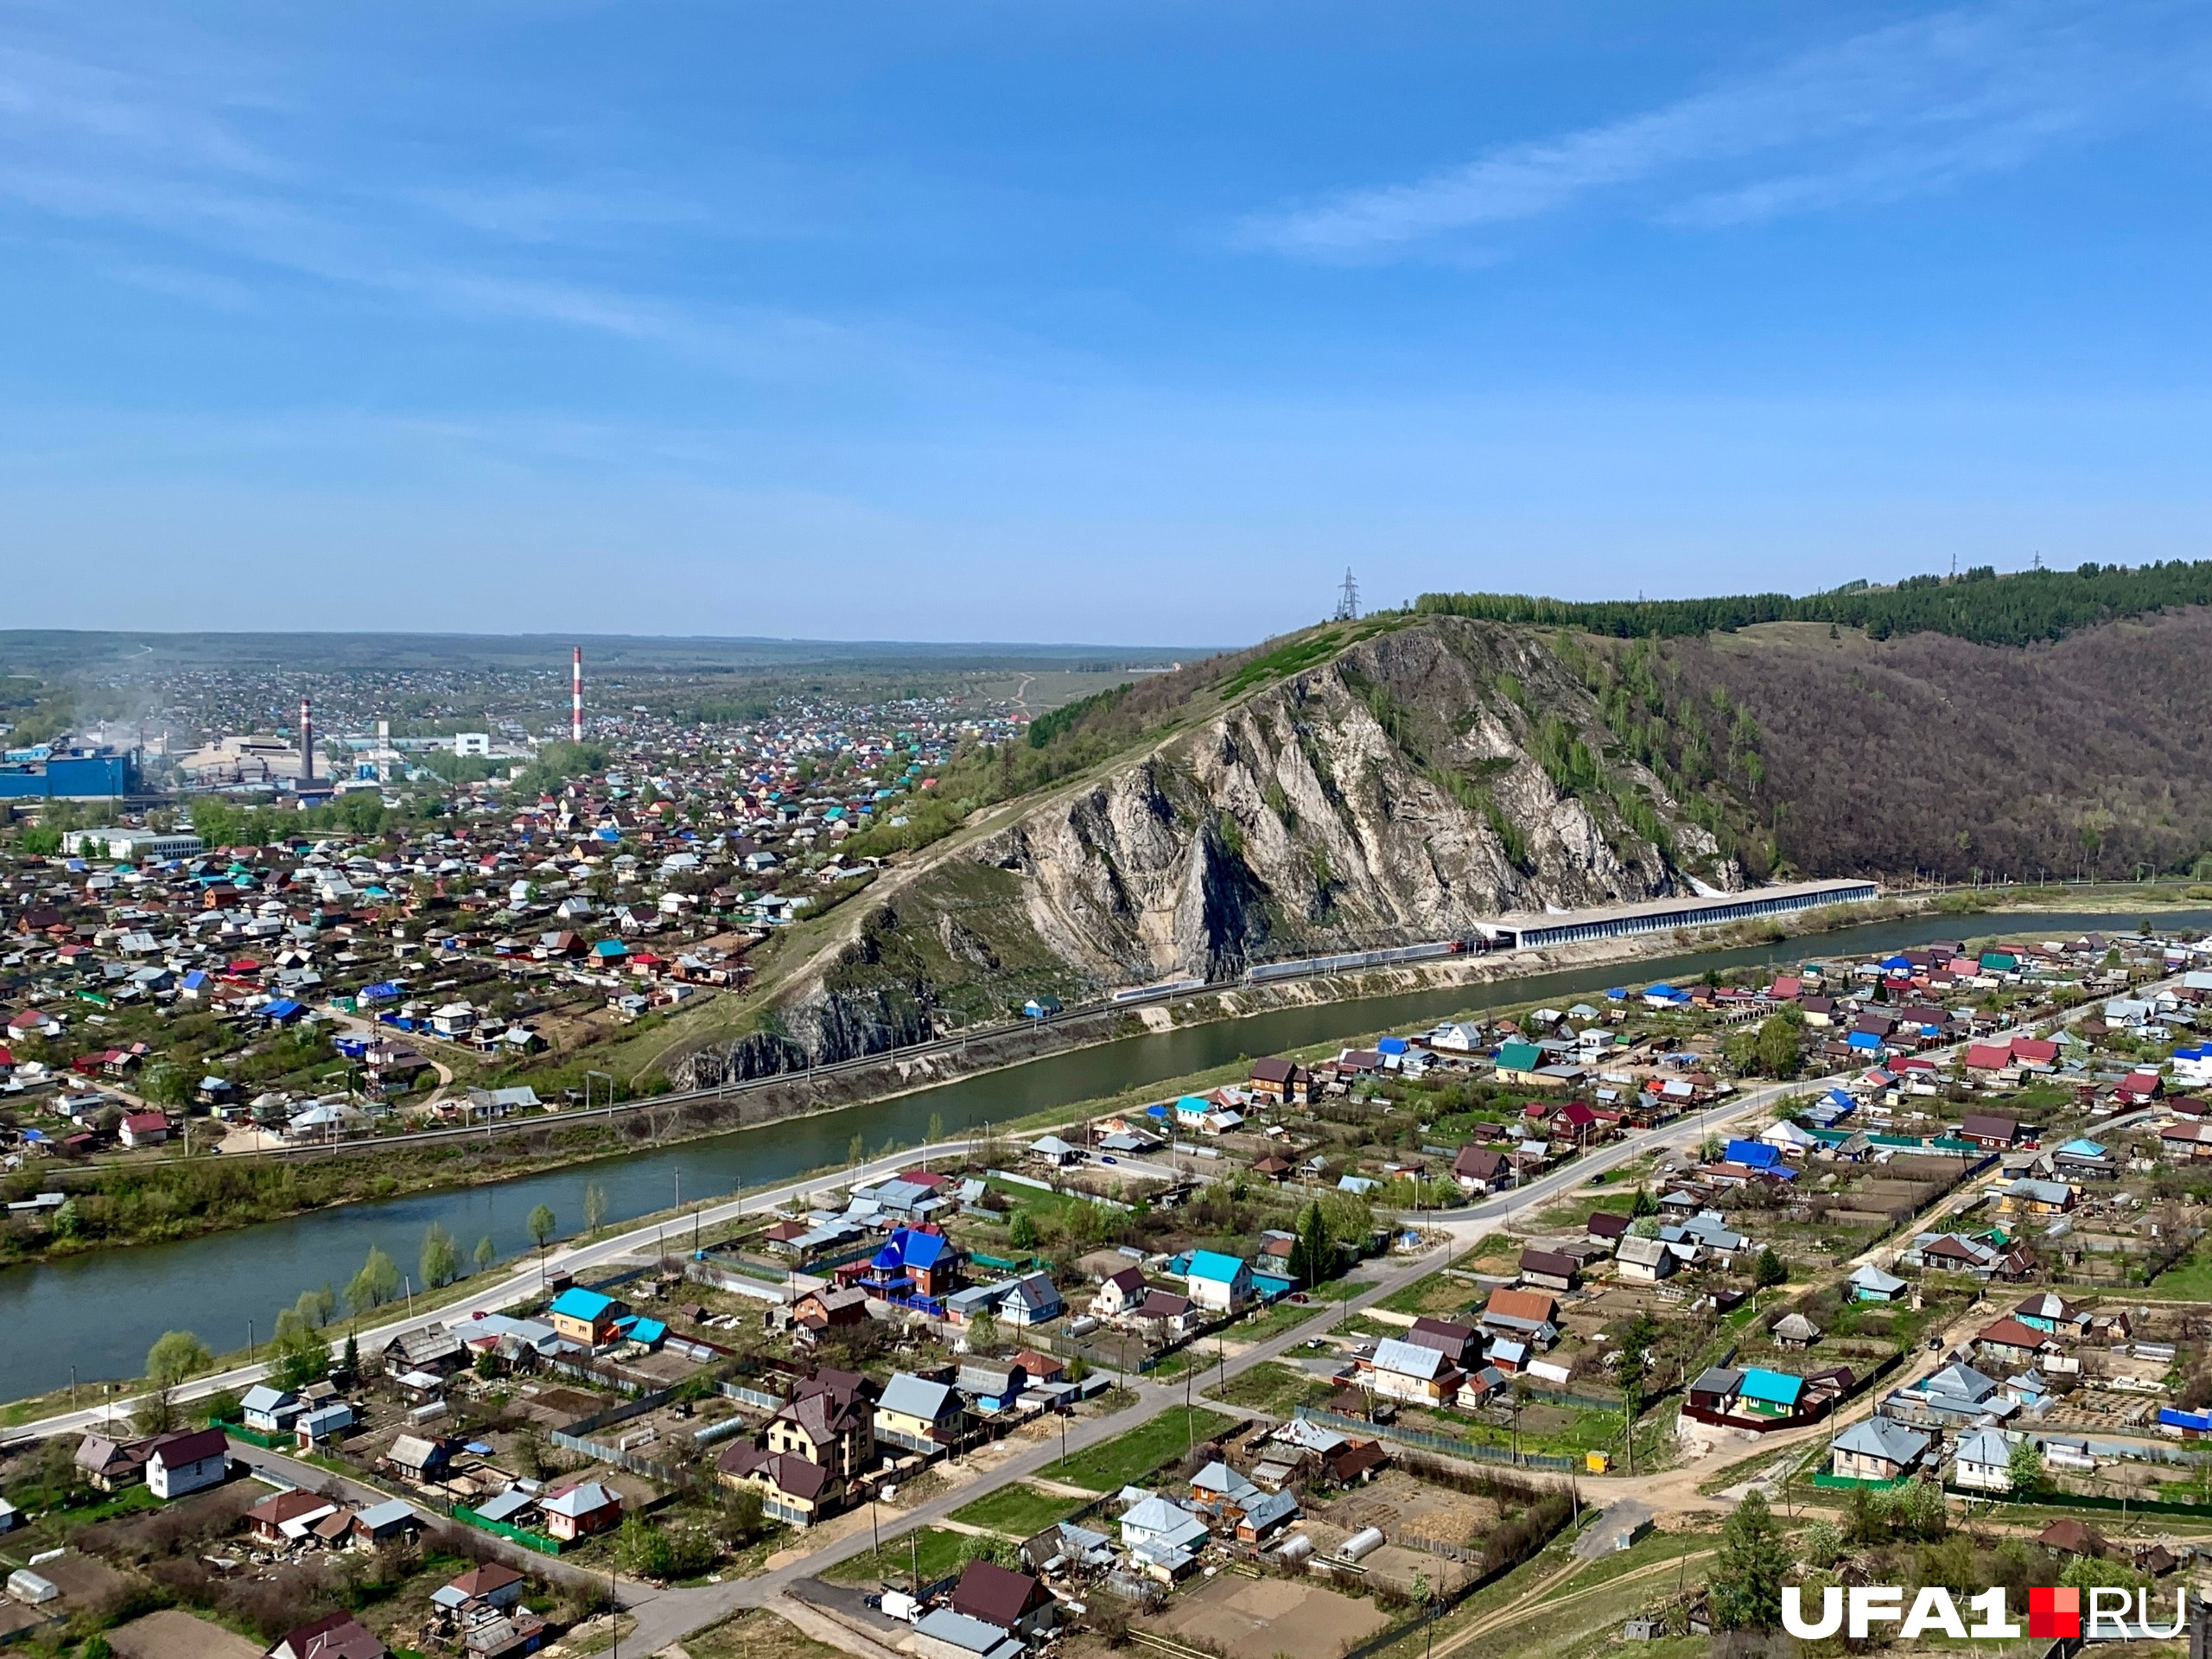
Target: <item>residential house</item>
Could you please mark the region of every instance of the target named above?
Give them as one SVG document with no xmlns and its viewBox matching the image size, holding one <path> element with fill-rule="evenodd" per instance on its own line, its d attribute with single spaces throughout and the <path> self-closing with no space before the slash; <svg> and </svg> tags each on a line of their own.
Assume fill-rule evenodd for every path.
<svg viewBox="0 0 2212 1659">
<path fill-rule="evenodd" d="M 315 1522 L 336 1513 L 338 1506 L 332 1499 L 302 1488 L 275 1493 L 252 1506 L 245 1516 L 249 1534 L 255 1542 L 269 1548 L 283 1549 L 300 1541 Z"/>
<path fill-rule="evenodd" d="M 1907 1281 L 1869 1263 L 1854 1269 L 1847 1281 L 1853 1300 L 1860 1302 L 1887 1303 L 1895 1300 L 1908 1288 Z"/>
<path fill-rule="evenodd" d="M 460 1611 L 478 1608 L 504 1610 L 518 1605 L 526 1586 L 523 1574 L 502 1562 L 486 1561 L 455 1578 L 431 1593 L 432 1605 L 449 1611 Z"/>
<path fill-rule="evenodd" d="M 715 1463 L 719 1478 L 732 1488 L 749 1488 L 760 1493 L 764 1514 L 796 1527 L 805 1528 L 834 1511 L 845 1490 L 827 1468 L 795 1453 L 776 1453 L 753 1441 L 742 1441 L 720 1452 Z"/>
<path fill-rule="evenodd" d="M 800 1385 L 800 1390 L 770 1419 L 763 1431 L 763 1442 L 771 1452 L 799 1456 L 826 1469 L 836 1482 L 848 1482 L 874 1462 L 874 1408 L 866 1386 L 855 1377 L 849 1386 L 847 1373 L 824 1372 Z"/>
<path fill-rule="evenodd" d="M 1917 1465 L 1935 1441 L 1931 1435 L 1881 1415 L 1862 1419 L 1837 1434 L 1831 1446 L 1831 1472 L 1838 1478 L 1867 1481 L 1896 1481 Z"/>
<path fill-rule="evenodd" d="M 1038 1636 L 1052 1628 L 1057 1603 L 1039 1579 L 981 1559 L 968 1561 L 950 1598 L 952 1611 L 1020 1638 Z"/>
<path fill-rule="evenodd" d="M 1415 1344 L 1433 1348 L 1446 1356 L 1454 1365 L 1464 1367 L 1470 1357 L 1479 1352 L 1478 1333 L 1471 1325 L 1423 1316 L 1416 1318 L 1405 1339 Z"/>
<path fill-rule="evenodd" d="M 250 1389 L 240 1402 L 242 1421 L 245 1427 L 264 1434 L 277 1435 L 289 1434 L 297 1416 L 305 1409 L 305 1402 L 291 1391 L 264 1383 Z"/>
<path fill-rule="evenodd" d="M 1027 1375 L 1018 1363 L 971 1357 L 960 1365 L 956 1385 L 961 1393 L 973 1402 L 976 1409 L 989 1415 L 1015 1406 L 1027 1384 Z"/>
<path fill-rule="evenodd" d="M 1997 1208 L 2003 1214 L 2033 1217 L 2053 1217 L 2071 1213 L 2076 1199 L 2075 1189 L 2063 1182 L 2023 1178 L 2013 1180 L 1999 1191 Z"/>
<path fill-rule="evenodd" d="M 1257 1294 L 1250 1268 L 1243 1260 L 1216 1251 L 1201 1250 L 1192 1253 L 1188 1262 L 1186 1284 L 1191 1300 L 1199 1307 L 1215 1313 L 1236 1313 L 1250 1305 Z"/>
<path fill-rule="evenodd" d="M 1680 1259 L 1668 1243 L 1656 1237 L 1628 1236 L 1621 1239 L 1614 1255 L 1620 1279 L 1628 1282 L 1652 1283 L 1672 1275 Z"/>
<path fill-rule="evenodd" d="M 1961 1437 L 1955 1453 L 1953 1484 L 1966 1490 L 1996 1493 L 2010 1492 L 2013 1484 L 2011 1465 L 2012 1451 L 2022 1437 L 2000 1428 L 1985 1427 L 1972 1430 Z"/>
<path fill-rule="evenodd" d="M 1132 1265 L 1107 1275 L 1101 1282 L 1091 1300 L 1089 1310 L 1092 1316 L 1106 1321 L 1117 1320 L 1143 1301 L 1149 1289 L 1140 1268 Z"/>
<path fill-rule="evenodd" d="M 165 1501 L 221 1484 L 228 1474 L 228 1442 L 221 1428 L 210 1428 L 156 1436 L 147 1450 L 144 1478 L 149 1491 Z"/>
<path fill-rule="evenodd" d="M 548 1319 L 559 1336 L 593 1350 L 613 1344 L 619 1338 L 618 1321 L 627 1310 L 614 1299 L 582 1287 L 572 1286 L 557 1294 L 548 1310 Z"/>
<path fill-rule="evenodd" d="M 1518 1283 L 1522 1287 L 1563 1293 L 1578 1289 L 1580 1282 L 1579 1265 L 1571 1256 L 1557 1252 L 1535 1249 L 1522 1250 L 1518 1262 Z"/>
<path fill-rule="evenodd" d="M 396 1438 L 379 1461 L 383 1467 L 403 1478 L 420 1484 L 437 1483 L 445 1478 L 450 1458 L 450 1447 L 442 1439 L 404 1433 Z"/>
<path fill-rule="evenodd" d="M 890 1378 L 874 1411 L 874 1430 L 878 1440 L 910 1450 L 930 1452 L 957 1442 L 966 1428 L 966 1408 L 957 1390 L 951 1385 L 899 1372 Z"/>
<path fill-rule="evenodd" d="M 288 1633 L 267 1650 L 266 1659 L 390 1659 L 390 1651 L 383 1641 L 364 1627 L 348 1612 L 334 1612 Z"/>
<path fill-rule="evenodd" d="M 1544 1292 L 1501 1287 L 1492 1289 L 1478 1321 L 1486 1334 L 1520 1339 L 1539 1349 L 1546 1349 L 1558 1342 L 1556 1298 Z"/>
<path fill-rule="evenodd" d="M 595 1480 L 560 1486 L 544 1496 L 539 1504 L 545 1521 L 545 1530 L 549 1536 L 567 1542 L 615 1527 L 621 1520 L 621 1502 L 619 1493 Z"/>
<path fill-rule="evenodd" d="M 1440 1350 L 1387 1337 L 1378 1341 L 1374 1354 L 1358 1362 L 1363 1381 L 1380 1396 L 1432 1406 L 1448 1404 L 1457 1396 L 1463 1374 Z"/>
<path fill-rule="evenodd" d="M 123 1442 L 99 1434 L 86 1434 L 81 1440 L 73 1458 L 74 1466 L 89 1484 L 99 1491 L 112 1494 L 144 1479 L 148 1446 L 144 1442 Z"/>
<path fill-rule="evenodd" d="M 2061 1351 L 2061 1344 L 2051 1334 L 2007 1315 L 1979 1331 L 1975 1338 L 1976 1353 L 1982 1360 L 2010 1370 L 2031 1365 L 2041 1353 Z"/>
<path fill-rule="evenodd" d="M 2086 1332 L 2090 1319 L 2087 1310 L 2053 1293 L 2045 1292 L 2030 1295 L 2013 1308 L 2012 1318 L 2037 1331 L 2054 1334 L 2079 1335 Z"/>
<path fill-rule="evenodd" d="M 1985 1149 L 2007 1149 L 2016 1144 L 2019 1137 L 2019 1124 L 2011 1116 L 1969 1111 L 1964 1115 L 1958 1133 L 1959 1138 L 1968 1141 Z"/>
<path fill-rule="evenodd" d="M 124 1147 L 137 1148 L 156 1146 L 165 1143 L 168 1137 L 169 1127 L 166 1116 L 158 1110 L 125 1115 L 118 1128 L 118 1138 Z"/>
<path fill-rule="evenodd" d="M 1468 1194 L 1486 1194 L 1513 1184 L 1513 1166 L 1505 1154 L 1490 1148 L 1471 1146 L 1462 1147 L 1455 1157 L 1452 1171 L 1457 1184 Z"/>
<path fill-rule="evenodd" d="M 920 1659 L 1020 1659 L 1025 1649 L 1022 1643 L 995 1627 L 963 1616 L 946 1606 L 925 1613 L 905 1643 Z"/>
<path fill-rule="evenodd" d="M 1248 1092 L 1255 1099 L 1279 1104 L 1310 1104 L 1313 1090 L 1313 1074 L 1306 1068 L 1292 1061 L 1274 1058 L 1266 1058 L 1252 1062 L 1248 1078 Z"/>
</svg>

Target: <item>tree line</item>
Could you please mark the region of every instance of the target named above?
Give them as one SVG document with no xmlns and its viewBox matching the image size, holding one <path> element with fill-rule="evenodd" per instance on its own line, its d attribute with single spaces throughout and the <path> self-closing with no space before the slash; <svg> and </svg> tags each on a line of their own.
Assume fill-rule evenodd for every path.
<svg viewBox="0 0 2212 1659">
<path fill-rule="evenodd" d="M 2001 575 L 1991 566 L 1976 566 L 1956 576 L 1922 575 L 1880 588 L 1861 581 L 1802 597 L 1771 592 L 1679 600 L 1572 601 L 1536 595 L 1480 593 L 1440 593 L 1421 595 L 1414 611 L 1516 624 L 1570 628 L 1624 639 L 1676 638 L 1726 632 L 1776 621 L 1806 621 L 1866 629 L 1873 639 L 1929 631 L 1987 645 L 2018 645 L 2057 639 L 2101 621 L 2212 602 L 2212 561 L 2173 561 L 2131 567 L 2087 563 L 2069 572 L 2039 568 Z"/>
</svg>

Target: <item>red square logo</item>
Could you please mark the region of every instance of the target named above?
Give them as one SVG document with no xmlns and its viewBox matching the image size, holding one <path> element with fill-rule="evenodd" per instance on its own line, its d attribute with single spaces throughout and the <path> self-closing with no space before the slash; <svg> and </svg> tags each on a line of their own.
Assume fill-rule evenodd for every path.
<svg viewBox="0 0 2212 1659">
<path fill-rule="evenodd" d="M 2078 1589 L 2064 1587 L 2031 1587 L 2029 1592 L 2029 1636 L 2034 1639 L 2078 1638 L 2082 1636 L 2081 1592 Z"/>
</svg>

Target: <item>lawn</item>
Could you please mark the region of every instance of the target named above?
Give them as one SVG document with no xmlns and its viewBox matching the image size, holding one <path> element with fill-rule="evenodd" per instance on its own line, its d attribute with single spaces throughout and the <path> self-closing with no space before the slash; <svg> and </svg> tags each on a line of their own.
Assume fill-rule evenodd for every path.
<svg viewBox="0 0 2212 1659">
<path fill-rule="evenodd" d="M 1375 1306 L 1388 1311 L 1417 1316 L 1443 1317 L 1466 1310 L 1477 1294 L 1477 1287 L 1461 1278 L 1440 1273 L 1428 1274 L 1380 1300 Z"/>
<path fill-rule="evenodd" d="M 1018 1540 L 1031 1537 L 1072 1512 L 1078 1505 L 1065 1496 L 1048 1492 L 1026 1483 L 1016 1483 L 1001 1488 L 952 1513 L 951 1519 L 1009 1535 Z"/>
<path fill-rule="evenodd" d="M 1222 1433 L 1239 1420 L 1204 1408 L 1172 1408 L 1128 1433 L 1055 1462 L 1038 1471 L 1043 1478 L 1095 1491 L 1109 1491 L 1134 1482 L 1185 1454 L 1190 1446 Z"/>
<path fill-rule="evenodd" d="M 2212 1300 L 2212 1250 L 2202 1246 L 2159 1274 L 2149 1287 L 2157 1293 L 2196 1301 Z"/>
<path fill-rule="evenodd" d="M 1211 1395 L 1228 1402 L 1282 1417 L 1290 1416 L 1297 1405 L 1312 1402 L 1317 1395 L 1325 1397 L 1332 1385 L 1322 1382 L 1287 1363 L 1268 1362 L 1254 1366 L 1230 1379 L 1225 1386 L 1208 1390 Z"/>
<path fill-rule="evenodd" d="M 988 1542 L 969 1535 L 938 1528 L 925 1528 L 887 1542 L 880 1552 L 865 1552 L 829 1567 L 822 1576 L 836 1581 L 849 1583 L 888 1582 L 902 1586 L 908 1584 L 911 1573 L 918 1572 L 924 1585 L 949 1575 Z"/>
</svg>

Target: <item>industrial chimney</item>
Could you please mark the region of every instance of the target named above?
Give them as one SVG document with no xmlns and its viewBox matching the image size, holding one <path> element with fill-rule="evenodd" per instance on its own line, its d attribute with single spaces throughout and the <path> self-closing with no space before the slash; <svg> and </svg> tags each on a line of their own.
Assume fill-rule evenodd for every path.
<svg viewBox="0 0 2212 1659">
<path fill-rule="evenodd" d="M 583 741 L 583 683 L 581 645 L 573 649 L 572 688 L 572 742 L 581 746 Z"/>
<path fill-rule="evenodd" d="M 309 698 L 303 696 L 300 704 L 300 745 L 302 761 L 301 780 L 302 787 L 313 783 L 315 777 L 315 753 Z"/>
</svg>

